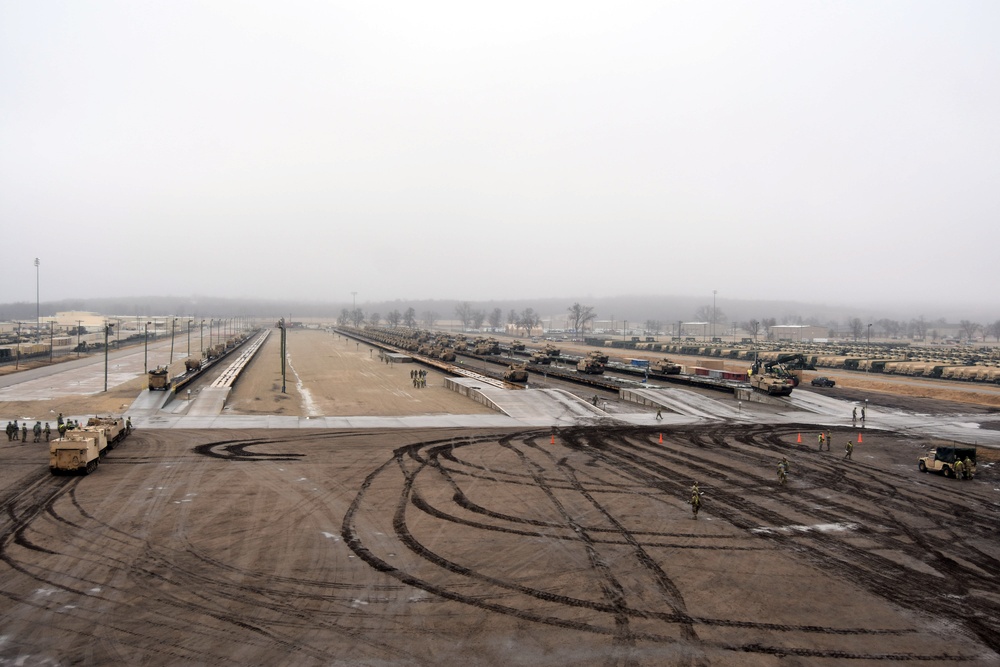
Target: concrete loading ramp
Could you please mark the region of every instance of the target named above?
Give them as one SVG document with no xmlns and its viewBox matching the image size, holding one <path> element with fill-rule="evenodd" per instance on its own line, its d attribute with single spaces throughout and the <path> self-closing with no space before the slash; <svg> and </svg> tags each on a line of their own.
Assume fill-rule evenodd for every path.
<svg viewBox="0 0 1000 667">
<path fill-rule="evenodd" d="M 682 415 L 698 417 L 704 419 L 749 419 L 750 415 L 723 403 L 689 390 L 677 388 L 645 388 L 641 389 L 621 389 L 620 394 L 621 399 L 636 403 L 670 410 Z"/>
<path fill-rule="evenodd" d="M 145 389 L 139 395 L 129 408 L 127 413 L 131 416 L 138 415 L 146 415 L 154 413 L 162 409 L 173 396 L 172 392 L 168 391 L 152 391 Z"/>
<path fill-rule="evenodd" d="M 534 425 L 545 426 L 564 424 L 577 424 L 581 421 L 606 418 L 608 414 L 574 395 L 560 389 L 541 389 L 509 390 L 487 385 L 469 378 L 445 378 L 445 386 L 521 422 Z"/>
<path fill-rule="evenodd" d="M 232 386 L 260 348 L 270 332 L 266 330 L 244 350 L 238 356 L 213 382 L 211 386 L 203 389 L 183 407 L 177 408 L 173 412 L 183 412 L 190 416 L 210 417 L 221 414 Z M 173 391 L 151 391 L 147 389 L 143 391 L 128 411 L 137 415 L 147 416 L 160 412 L 175 395 Z"/>
</svg>

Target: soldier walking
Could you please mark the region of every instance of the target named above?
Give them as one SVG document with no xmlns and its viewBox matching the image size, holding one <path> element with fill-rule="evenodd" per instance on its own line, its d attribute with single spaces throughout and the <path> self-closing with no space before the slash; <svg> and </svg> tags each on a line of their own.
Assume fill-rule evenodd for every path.
<svg viewBox="0 0 1000 667">
<path fill-rule="evenodd" d="M 693 514 L 693 518 L 697 520 L 701 502 L 701 495 L 697 481 L 692 485 L 690 503 L 692 507 Z"/>
<path fill-rule="evenodd" d="M 45 437 L 45 442 L 49 442 L 50 440 L 51 429 L 49 424 L 50 423 L 46 422 L 43 430 Z"/>
<path fill-rule="evenodd" d="M 12 431 L 13 427 L 12 421 L 8 421 L 8 423 L 6 427 L 6 433 L 8 437 L 8 441 L 12 441 L 13 437 Z"/>
<path fill-rule="evenodd" d="M 33 442 L 36 443 L 40 442 L 41 435 L 42 431 L 41 422 L 36 420 L 36 424 L 33 427 L 32 432 L 33 430 Z"/>
<path fill-rule="evenodd" d="M 662 414 L 662 408 L 658 408 L 657 410 L 655 419 L 659 421 L 663 419 Z"/>
<path fill-rule="evenodd" d="M 854 447 L 853 441 L 848 441 L 845 448 L 845 454 L 844 459 L 851 460 Z"/>
<path fill-rule="evenodd" d="M 852 410 L 852 425 L 856 425 L 857 421 L 857 407 L 855 406 Z"/>
</svg>

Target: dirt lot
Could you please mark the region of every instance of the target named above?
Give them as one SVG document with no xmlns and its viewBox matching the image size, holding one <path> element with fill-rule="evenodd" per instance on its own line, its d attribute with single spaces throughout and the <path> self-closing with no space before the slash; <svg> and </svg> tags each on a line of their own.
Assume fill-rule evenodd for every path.
<svg viewBox="0 0 1000 667">
<path fill-rule="evenodd" d="M 751 665 L 1000 664 L 1000 464 L 983 461 L 977 480 L 959 481 L 917 472 L 916 460 L 933 442 L 872 431 L 845 462 L 842 447 L 857 431 L 834 431 L 832 452 L 816 452 L 811 426 L 709 425 L 655 430 L 614 426 L 535 431 L 411 430 L 331 431 L 138 431 L 107 456 L 97 472 L 86 477 L 52 477 L 42 445 L 4 443 L 0 485 L 0 663 L 132 665 Z M 429 389 L 413 390 L 406 366 L 387 367 L 352 342 L 312 333 L 292 338 L 291 360 L 308 400 L 289 371 L 288 398 L 274 401 L 279 354 L 270 347 L 236 388 L 232 409 L 290 414 L 382 414 L 407 401 L 421 401 L 410 415 L 451 409 Z M 699 481 L 705 501 L 696 521 L 687 502 L 692 481 Z M 791 483 L 778 487 L 774 467 L 783 455 L 791 461 Z"/>
</svg>

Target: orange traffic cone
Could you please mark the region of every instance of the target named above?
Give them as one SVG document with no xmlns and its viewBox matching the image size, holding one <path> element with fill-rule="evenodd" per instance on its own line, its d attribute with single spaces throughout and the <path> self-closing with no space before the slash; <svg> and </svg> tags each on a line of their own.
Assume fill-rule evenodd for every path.
<svg viewBox="0 0 1000 667">
<path fill-rule="evenodd" d="M 555 444 L 555 442 L 554 433 L 550 438 L 550 444 Z"/>
<path fill-rule="evenodd" d="M 662 444 L 663 442 L 663 437 L 661 432 L 659 435 L 659 443 Z"/>
<path fill-rule="evenodd" d="M 858 437 L 858 444 L 862 444 L 863 442 L 862 434 L 863 433 L 859 432 Z"/>
<path fill-rule="evenodd" d="M 797 438 L 797 443 L 802 443 L 802 440 L 801 433 L 798 433 Z"/>
</svg>

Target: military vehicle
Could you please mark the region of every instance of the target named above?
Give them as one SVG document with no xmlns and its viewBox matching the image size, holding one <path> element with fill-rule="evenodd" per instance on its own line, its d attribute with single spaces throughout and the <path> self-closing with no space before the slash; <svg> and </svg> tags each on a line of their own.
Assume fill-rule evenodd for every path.
<svg viewBox="0 0 1000 667">
<path fill-rule="evenodd" d="M 551 344 L 546 344 L 542 351 L 550 357 L 554 358 L 558 358 L 561 354 L 561 350 L 555 346 Z"/>
<path fill-rule="evenodd" d="M 148 371 L 148 387 L 150 391 L 168 391 L 172 385 L 169 376 L 169 370 L 167 366 L 157 366 L 157 368 Z"/>
<path fill-rule="evenodd" d="M 185 366 L 186 372 L 190 372 L 200 370 L 202 362 L 200 358 L 195 357 L 191 357 L 185 360 Z"/>
<path fill-rule="evenodd" d="M 666 358 L 661 359 L 650 362 L 649 369 L 651 373 L 666 374 L 679 374 L 681 371 L 681 366 Z"/>
<path fill-rule="evenodd" d="M 580 360 L 577 364 L 577 372 L 588 374 L 603 374 L 605 369 L 604 365 L 592 357 L 588 356 Z"/>
<path fill-rule="evenodd" d="M 974 476 L 976 469 L 976 448 L 964 448 L 948 446 L 949 447 L 938 447 L 930 451 L 927 456 L 920 458 L 918 462 L 918 467 L 921 472 L 939 472 L 948 477 L 955 478 L 956 474 L 954 467 L 957 461 L 969 458 L 972 464 L 971 472 Z"/>
<path fill-rule="evenodd" d="M 126 437 L 125 423 L 122 418 L 106 417 L 98 417 L 89 418 L 84 430 L 90 431 L 91 430 L 103 432 L 108 446 L 113 449 L 116 445 Z"/>
<path fill-rule="evenodd" d="M 528 380 L 528 372 L 525 366 L 523 365 L 510 365 L 503 375 L 503 379 L 508 382 L 515 383 L 526 383 Z"/>
<path fill-rule="evenodd" d="M 86 430 L 82 429 L 67 431 L 65 437 L 50 441 L 50 472 L 54 474 L 75 473 L 88 474 L 97 469 L 100 457 L 106 450 L 108 445 L 104 433 L 98 430 Z"/>
<path fill-rule="evenodd" d="M 794 387 L 793 381 L 788 377 L 769 371 L 755 371 L 750 377 L 750 383 L 753 389 L 759 392 L 774 396 L 783 396 L 790 395 Z"/>
<path fill-rule="evenodd" d="M 536 364 L 551 364 L 551 359 L 548 354 L 542 351 L 537 351 L 532 354 L 530 358 L 530 362 Z"/>
<path fill-rule="evenodd" d="M 525 344 L 519 340 L 514 340 L 510 345 L 510 350 L 515 351 L 525 351 Z"/>
</svg>

